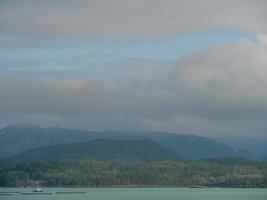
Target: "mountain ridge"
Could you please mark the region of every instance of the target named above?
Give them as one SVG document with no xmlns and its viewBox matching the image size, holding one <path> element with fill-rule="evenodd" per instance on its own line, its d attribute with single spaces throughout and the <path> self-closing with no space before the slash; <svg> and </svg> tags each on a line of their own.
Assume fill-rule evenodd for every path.
<svg viewBox="0 0 267 200">
<path fill-rule="evenodd" d="M 144 162 L 155 161 L 183 161 L 184 158 L 168 149 L 153 141 L 147 140 L 122 140 L 102 139 L 92 140 L 92 141 L 76 143 L 60 144 L 46 146 L 37 148 L 23 153 L 13 157 L 10 159 L 17 160 L 64 160 L 68 159 L 72 160 L 83 159 L 105 161 L 112 161 L 132 163 Z"/>
<path fill-rule="evenodd" d="M 227 145 L 208 138 L 193 135 L 169 133 L 168 132 L 152 131 L 91 131 L 72 129 L 61 128 L 59 127 L 44 128 L 34 125 L 27 125 L 10 125 L 0 130 L 0 157 L 5 157 L 12 156 L 40 147 L 50 145 L 69 143 L 84 142 L 99 139 L 129 140 L 141 140 L 145 139 L 154 141 L 166 148 L 182 156 L 187 159 L 192 160 L 204 159 L 220 157 L 238 156 L 237 152 Z"/>
</svg>

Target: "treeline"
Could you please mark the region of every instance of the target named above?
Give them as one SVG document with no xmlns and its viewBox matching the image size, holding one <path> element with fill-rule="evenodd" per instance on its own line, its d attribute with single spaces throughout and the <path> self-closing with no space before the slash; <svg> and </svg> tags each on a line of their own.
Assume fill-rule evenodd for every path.
<svg viewBox="0 0 267 200">
<path fill-rule="evenodd" d="M 0 186 L 7 187 L 36 186 L 34 185 L 51 186 L 92 186 L 96 187 L 113 186 L 179 186 L 188 187 L 192 186 L 229 187 L 267 187 L 267 162 L 261 162 L 247 161 L 242 159 L 229 158 L 225 159 L 211 160 L 189 162 L 153 162 L 134 165 L 128 165 L 117 163 L 111 163 L 87 160 L 30 161 L 0 162 Z"/>
</svg>

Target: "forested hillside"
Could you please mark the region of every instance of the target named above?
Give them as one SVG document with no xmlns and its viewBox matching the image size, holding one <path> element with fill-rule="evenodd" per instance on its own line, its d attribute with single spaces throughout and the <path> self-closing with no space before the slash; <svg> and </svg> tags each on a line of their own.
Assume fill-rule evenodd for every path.
<svg viewBox="0 0 267 200">
<path fill-rule="evenodd" d="M 14 163 L 1 163 L 0 172 L 0 186 L 10 186 L 14 187 L 40 185 L 45 186 L 92 186 L 96 187 L 113 186 L 177 186 L 192 187 L 196 186 L 223 187 L 267 187 L 267 162 L 256 162 L 233 158 L 226 158 L 224 159 L 209 160 L 190 162 L 151 162 L 135 165 L 127 165 L 116 163 L 111 163 L 88 160 L 48 161 L 18 161 Z"/>
<path fill-rule="evenodd" d="M 47 146 L 38 148 L 18 155 L 10 158 L 12 160 L 53 160 L 57 159 L 66 160 L 89 159 L 103 161 L 114 161 L 124 163 L 134 163 L 152 161 L 179 161 L 184 160 L 183 157 L 172 151 L 164 147 L 153 141 L 145 140 L 121 140 L 101 139 L 87 142 L 76 143 L 62 144 Z"/>
</svg>

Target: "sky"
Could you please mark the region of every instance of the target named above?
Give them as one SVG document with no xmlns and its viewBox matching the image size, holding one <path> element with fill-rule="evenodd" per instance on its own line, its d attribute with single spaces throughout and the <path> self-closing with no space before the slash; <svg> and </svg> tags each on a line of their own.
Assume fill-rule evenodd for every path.
<svg viewBox="0 0 267 200">
<path fill-rule="evenodd" d="M 214 137 L 248 137 L 267 138 L 267 23 L 267 2 L 263 0 L 204 0 L 200 1 L 192 0 L 60 0 L 0 0 L 0 128 L 12 124 L 35 124 L 47 127 L 56 126 L 89 130 L 153 130 L 192 134 Z"/>
</svg>

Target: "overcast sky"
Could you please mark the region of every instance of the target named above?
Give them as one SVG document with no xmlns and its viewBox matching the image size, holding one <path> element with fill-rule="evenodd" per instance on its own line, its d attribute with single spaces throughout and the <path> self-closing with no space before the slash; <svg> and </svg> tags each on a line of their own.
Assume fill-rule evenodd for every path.
<svg viewBox="0 0 267 200">
<path fill-rule="evenodd" d="M 92 130 L 159 130 L 216 137 L 221 136 L 237 136 L 267 138 L 267 12 L 267 1 L 263 0 L 140 0 L 22 0 L 0 0 L 0 128 L 9 124 L 24 123 L 36 124 L 47 127 L 54 126 Z"/>
</svg>

